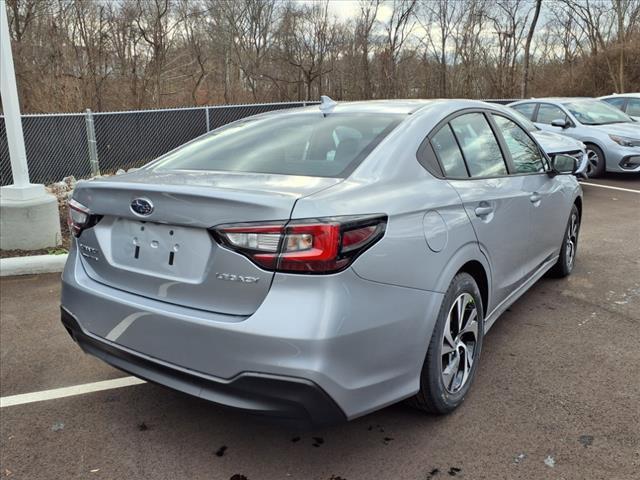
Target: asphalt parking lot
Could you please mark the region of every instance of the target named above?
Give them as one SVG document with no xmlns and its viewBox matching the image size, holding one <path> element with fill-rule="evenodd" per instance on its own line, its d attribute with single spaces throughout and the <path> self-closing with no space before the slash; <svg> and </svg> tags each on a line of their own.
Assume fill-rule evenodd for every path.
<svg viewBox="0 0 640 480">
<path fill-rule="evenodd" d="M 463 406 L 448 417 L 429 417 L 400 404 L 337 427 L 303 433 L 264 423 L 159 386 L 144 384 L 0 408 L 0 478 L 25 479 L 288 479 L 432 479 L 455 477 L 473 479 L 638 479 L 640 469 L 640 177 L 612 176 L 591 183 L 613 188 L 585 184 L 585 208 L 576 270 L 565 280 L 542 279 L 499 320 L 486 337 L 479 375 Z M 0 282 L 0 397 L 6 397 L 128 376 L 82 353 L 59 323 L 59 274 L 2 278 Z"/>
</svg>

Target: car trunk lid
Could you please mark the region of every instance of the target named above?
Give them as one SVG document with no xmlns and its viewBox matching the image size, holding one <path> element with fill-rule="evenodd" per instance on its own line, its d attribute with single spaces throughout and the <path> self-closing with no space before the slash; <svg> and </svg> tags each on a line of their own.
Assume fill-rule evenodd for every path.
<svg viewBox="0 0 640 480">
<path fill-rule="evenodd" d="M 249 316 L 258 308 L 269 290 L 273 273 L 261 269 L 243 256 L 218 245 L 207 230 L 217 225 L 240 222 L 287 220 L 297 199 L 337 184 L 341 179 L 281 175 L 209 172 L 140 172 L 95 181 L 79 183 L 74 194 L 74 199 L 89 208 L 93 214 L 103 216 L 97 225 L 83 232 L 77 240 L 83 264 L 90 278 L 107 285 L 150 298 L 193 308 L 239 316 Z M 152 212 L 145 216 L 136 215 L 130 206 L 137 198 L 152 206 Z"/>
</svg>

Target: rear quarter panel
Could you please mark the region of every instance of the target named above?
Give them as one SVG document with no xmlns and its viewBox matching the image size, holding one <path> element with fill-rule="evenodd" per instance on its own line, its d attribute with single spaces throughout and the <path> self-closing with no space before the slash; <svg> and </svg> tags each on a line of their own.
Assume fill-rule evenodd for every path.
<svg viewBox="0 0 640 480">
<path fill-rule="evenodd" d="M 486 262 L 478 247 L 474 232 L 456 190 L 445 180 L 434 178 L 420 166 L 415 158 L 415 152 L 406 148 L 400 157 L 394 157 L 404 168 L 402 174 L 371 182 L 350 179 L 329 189 L 298 201 L 293 212 L 293 218 L 308 218 L 338 215 L 385 214 L 389 217 L 384 237 L 355 261 L 352 268 L 360 277 L 376 282 L 443 293 L 458 269 L 469 260 L 479 260 L 486 266 Z"/>
</svg>

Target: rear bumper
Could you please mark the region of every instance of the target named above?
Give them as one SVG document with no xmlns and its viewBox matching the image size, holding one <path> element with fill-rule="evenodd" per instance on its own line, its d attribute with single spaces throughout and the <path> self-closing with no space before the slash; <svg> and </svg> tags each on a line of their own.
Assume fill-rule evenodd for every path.
<svg viewBox="0 0 640 480">
<path fill-rule="evenodd" d="M 443 294 L 363 280 L 351 269 L 332 275 L 313 276 L 276 274 L 268 294 L 256 312 L 247 317 L 237 317 L 188 308 L 136 295 L 104 285 L 88 277 L 76 250 L 72 248 L 63 274 L 61 306 L 76 321 L 68 328 L 79 333 L 75 337 L 87 352 L 135 375 L 230 406 L 261 413 L 289 416 L 291 412 L 310 417 L 314 423 L 327 423 L 317 415 L 327 413 L 329 423 L 341 416 L 350 420 L 415 394 L 419 390 L 421 369 Z M 183 382 L 182 374 L 209 381 L 208 387 L 222 385 L 233 386 L 247 382 L 261 383 L 254 379 L 274 378 L 295 383 L 294 393 L 287 393 L 287 388 L 269 389 L 266 398 L 261 389 L 244 389 L 241 395 L 209 394 L 216 389 L 194 390 L 193 381 Z M 325 396 L 329 398 L 341 413 L 337 416 L 333 408 L 316 406 Z M 144 359 L 152 362 L 142 369 L 133 359 Z M 307 392 L 317 387 L 322 395 L 297 392 L 301 388 Z M 114 349 L 134 356 L 110 355 Z M 166 373 L 181 372 L 178 377 Z"/>
<path fill-rule="evenodd" d="M 308 380 L 296 378 L 254 373 L 243 373 L 228 381 L 224 381 L 176 367 L 157 360 L 149 358 L 99 338 L 85 331 L 68 311 L 61 307 L 61 321 L 71 336 L 85 352 L 100 359 L 117 368 L 136 376 L 215 403 L 222 406 L 235 408 L 246 412 L 274 418 L 301 427 L 335 424 L 346 420 L 345 414 L 319 386 Z"/>
</svg>

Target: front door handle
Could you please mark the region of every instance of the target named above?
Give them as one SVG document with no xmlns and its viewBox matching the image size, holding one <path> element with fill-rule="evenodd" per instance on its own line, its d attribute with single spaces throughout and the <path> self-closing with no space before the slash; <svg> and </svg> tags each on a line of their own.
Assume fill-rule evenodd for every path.
<svg viewBox="0 0 640 480">
<path fill-rule="evenodd" d="M 492 206 L 479 206 L 475 208 L 475 212 L 476 216 L 481 217 L 483 217 L 493 213 L 494 209 Z"/>
<path fill-rule="evenodd" d="M 529 198 L 532 203 L 536 203 L 540 201 L 542 198 L 542 196 L 536 192 L 534 192 Z"/>
</svg>

